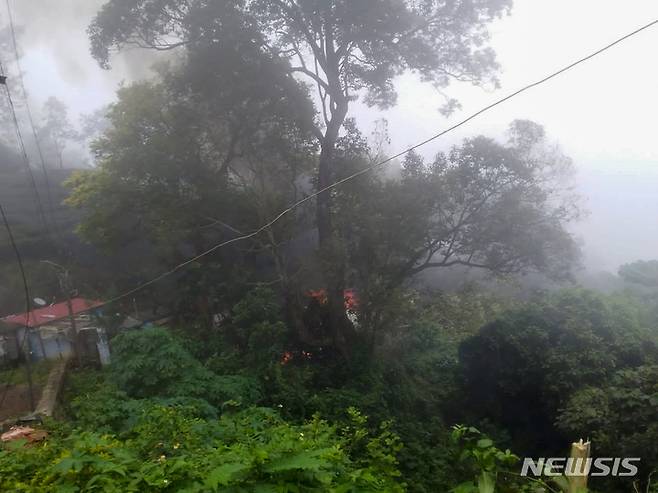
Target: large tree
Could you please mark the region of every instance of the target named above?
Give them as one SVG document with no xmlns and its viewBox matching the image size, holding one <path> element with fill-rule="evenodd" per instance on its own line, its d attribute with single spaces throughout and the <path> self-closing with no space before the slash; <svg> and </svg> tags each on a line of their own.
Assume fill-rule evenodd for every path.
<svg viewBox="0 0 658 493">
<path fill-rule="evenodd" d="M 336 223 L 347 242 L 345 250 L 350 284 L 358 287 L 362 299 L 361 316 L 368 318 L 367 330 L 374 331 L 390 322 L 385 315 L 397 290 L 414 277 L 431 270 L 467 268 L 478 269 L 495 277 L 533 272 L 555 279 L 567 279 L 579 256 L 579 249 L 566 228 L 568 222 L 579 216 L 578 200 L 569 191 L 573 168 L 571 160 L 548 140 L 542 127 L 530 121 L 518 120 L 510 125 L 507 142 L 502 143 L 484 136 L 467 139 L 447 153 L 440 153 L 429 163 L 417 153 L 408 153 L 399 177 L 386 177 L 383 173 L 357 177 L 336 191 L 338 213 Z M 337 159 L 346 172 L 367 166 L 375 157 L 363 137 L 354 129 L 337 142 Z"/>
<path fill-rule="evenodd" d="M 217 0 L 109 0 L 89 27 L 93 55 L 107 67 L 111 50 L 133 45 L 159 50 L 167 50 L 185 46 L 192 52 L 200 47 L 225 43 L 235 43 L 245 49 L 257 50 L 283 66 L 288 74 L 303 77 L 315 88 L 319 117 L 314 127 L 314 133 L 321 148 L 317 176 L 317 188 L 322 190 L 334 181 L 338 172 L 335 156 L 336 145 L 352 102 L 361 96 L 366 104 L 384 108 L 395 104 L 394 78 L 407 70 L 414 72 L 440 89 L 457 79 L 479 84 L 495 81 L 496 64 L 493 51 L 487 47 L 487 24 L 510 9 L 511 0 L 363 0 L 240 0 L 233 2 Z M 346 271 L 334 218 L 335 206 L 331 192 L 318 195 L 316 212 L 321 254 L 333 260 L 326 263 L 325 280 L 328 289 L 332 328 L 337 339 L 349 324 L 344 314 L 343 303 Z M 454 109 L 456 102 L 449 99 L 447 109 Z M 225 60 L 216 58 L 215 63 L 221 67 Z"/>
<path fill-rule="evenodd" d="M 266 219 L 270 211 L 283 208 L 301 194 L 299 178 L 313 163 L 316 150 L 308 125 L 312 118 L 311 106 L 303 87 L 255 54 L 251 64 L 243 64 L 238 57 L 233 65 L 224 65 L 222 72 L 206 61 L 224 47 L 208 47 L 174 67 L 161 67 L 159 81 L 137 83 L 120 89 L 117 103 L 110 106 L 106 116 L 108 126 L 92 146 L 97 166 L 92 170 L 79 171 L 69 183 L 74 190 L 67 203 L 85 211 L 78 230 L 87 240 L 127 258 L 122 267 L 135 273 L 122 281 L 130 286 L 153 277 L 158 270 L 204 252 L 209 246 L 258 228 Z M 292 215 L 252 241 L 219 252 L 201 269 L 188 270 L 184 283 L 178 285 L 178 299 L 183 299 L 199 314 L 209 316 L 212 297 L 229 292 L 233 297 L 245 283 L 266 280 L 281 283 L 284 294 L 292 296 L 288 253 L 283 247 L 296 229 L 307 227 L 309 222 Z M 248 77 L 249 83 L 235 84 L 240 75 Z M 231 275 L 241 267 L 245 270 L 236 277 Z M 227 291 L 226 284 L 235 280 L 235 285 Z M 160 291 L 159 298 L 172 294 Z"/>
</svg>

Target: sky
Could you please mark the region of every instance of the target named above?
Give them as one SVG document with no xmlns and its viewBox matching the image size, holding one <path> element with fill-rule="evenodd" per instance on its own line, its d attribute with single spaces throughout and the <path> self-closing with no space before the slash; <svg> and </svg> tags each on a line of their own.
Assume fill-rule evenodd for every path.
<svg viewBox="0 0 658 493">
<path fill-rule="evenodd" d="M 565 74 L 498 107 L 446 137 L 427 146 L 422 153 L 429 156 L 477 133 L 501 138 L 510 122 L 517 118 L 530 119 L 544 125 L 551 140 L 559 144 L 563 151 L 574 159 L 578 172 L 578 191 L 588 215 L 573 227 L 585 250 L 585 265 L 592 270 L 616 270 L 621 264 L 639 259 L 658 258 L 658 148 L 654 119 L 658 112 L 658 58 L 654 49 L 658 46 L 658 25 Z M 443 100 L 431 85 L 423 84 L 410 74 L 400 77 L 396 84 L 399 93 L 398 106 L 385 112 L 355 105 L 351 113 L 367 132 L 379 118 L 387 118 L 391 141 L 389 152 L 394 153 L 428 137 L 495 100 L 591 52 L 658 17 L 658 0 L 516 0 L 511 14 L 491 25 L 491 44 L 499 56 L 501 89 L 495 90 L 454 83 L 446 92 L 460 101 L 463 108 L 448 120 L 438 112 Z M 90 55 L 86 27 L 104 0 L 10 0 L 21 32 L 19 38 L 26 84 L 35 109 L 53 94 L 66 103 L 73 115 L 88 113 L 111 102 L 119 84 L 149 76 L 149 57 L 137 50 L 115 59 L 111 71 L 101 70 Z M 7 13 L 0 7 L 0 25 L 6 25 Z"/>
</svg>

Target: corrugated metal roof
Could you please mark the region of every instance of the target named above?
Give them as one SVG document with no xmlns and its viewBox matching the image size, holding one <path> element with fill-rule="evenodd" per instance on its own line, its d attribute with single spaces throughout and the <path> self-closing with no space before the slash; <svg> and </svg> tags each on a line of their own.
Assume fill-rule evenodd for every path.
<svg viewBox="0 0 658 493">
<path fill-rule="evenodd" d="M 8 316 L 1 320 L 7 324 L 34 327 L 38 327 L 69 316 L 68 307 L 67 303 L 64 302 L 33 310 L 27 314 L 26 313 Z M 73 298 L 71 302 L 74 314 L 83 313 L 104 304 L 100 301 L 94 300 L 89 300 L 82 298 Z"/>
</svg>

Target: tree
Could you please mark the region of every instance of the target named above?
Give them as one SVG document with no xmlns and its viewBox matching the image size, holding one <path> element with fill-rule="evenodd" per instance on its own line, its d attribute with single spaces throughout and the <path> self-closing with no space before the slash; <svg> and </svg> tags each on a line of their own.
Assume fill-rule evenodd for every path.
<svg viewBox="0 0 658 493">
<path fill-rule="evenodd" d="M 658 378 L 658 367 L 655 363 L 631 369 L 622 369 L 613 374 L 611 378 L 598 384 L 586 387 L 574 394 L 560 411 L 556 421 L 557 427 L 564 433 L 573 436 L 589 436 L 596 447 L 598 456 L 623 457 L 640 457 L 640 479 L 647 482 L 647 476 L 658 468 L 658 389 L 656 385 Z"/>
<path fill-rule="evenodd" d="M 468 139 L 447 154 L 440 153 L 430 164 L 414 152 L 405 158 L 401 177 L 391 179 L 378 175 L 361 176 L 336 191 L 340 213 L 337 223 L 347 241 L 346 250 L 349 266 L 349 279 L 359 289 L 362 300 L 362 322 L 368 317 L 367 329 L 374 330 L 383 323 L 384 310 L 399 289 L 416 276 L 428 270 L 458 267 L 479 269 L 494 276 L 502 276 L 527 272 L 538 272 L 556 279 L 567 279 L 579 256 L 579 249 L 567 229 L 567 224 L 579 215 L 578 203 L 570 192 L 568 182 L 572 169 L 571 160 L 547 141 L 542 127 L 529 121 L 515 121 L 510 126 L 508 143 L 502 144 L 483 136 Z M 353 132 L 340 140 L 336 150 L 346 174 L 369 163 L 368 146 L 361 136 Z"/>
<path fill-rule="evenodd" d="M 107 118 L 107 114 L 110 110 L 110 106 L 103 106 L 88 114 L 82 114 L 79 120 L 80 130 L 77 134 L 77 140 L 83 143 L 87 146 L 99 138 L 102 134 L 108 130 L 109 122 Z"/>
<path fill-rule="evenodd" d="M 402 267 L 401 275 L 413 275 L 427 269 L 455 265 L 485 269 L 497 274 L 519 273 L 530 269 L 558 277 L 567 275 L 578 256 L 578 250 L 571 236 L 565 229 L 567 223 L 578 217 L 579 210 L 564 181 L 572 172 L 571 160 L 547 143 L 542 127 L 532 122 L 518 120 L 509 125 L 509 141 L 504 145 L 482 136 L 467 140 L 447 155 L 439 154 L 429 167 L 418 156 L 410 155 L 405 162 L 403 183 L 422 192 L 425 208 L 422 246 L 414 251 Z"/>
<path fill-rule="evenodd" d="M 77 137 L 77 133 L 68 118 L 68 109 L 64 103 L 54 97 L 50 97 L 44 104 L 42 121 L 38 131 L 40 138 L 48 144 L 52 149 L 51 154 L 59 165 L 60 169 L 64 167 L 62 158 L 67 142 L 73 140 Z"/>
<path fill-rule="evenodd" d="M 626 281 L 634 284 L 638 284 L 650 288 L 658 288 L 658 260 L 653 260 L 649 261 L 638 261 L 620 266 L 619 275 Z"/>
<path fill-rule="evenodd" d="M 132 276 L 131 284 L 153 277 L 159 263 L 171 265 L 203 252 L 211 245 L 259 228 L 270 210 L 281 209 L 302 194 L 300 177 L 313 163 L 315 148 L 306 125 L 312 113 L 304 88 L 291 78 L 281 77 L 277 66 L 260 59 L 257 53 L 244 53 L 221 71 L 207 61 L 225 48 L 219 46 L 198 53 L 181 65 L 160 68 L 160 81 L 139 83 L 120 89 L 118 101 L 107 112 L 108 127 L 92 146 L 97 168 L 80 172 L 68 183 L 74 190 L 67 202 L 85 212 L 78 230 L 86 239 L 110 251 L 122 251 L 142 279 Z M 299 213 L 278 223 L 253 241 L 220 252 L 206 263 L 206 268 L 189 270 L 176 296 L 209 322 L 213 300 L 232 278 L 239 284 L 275 279 L 287 294 L 291 285 L 288 253 L 283 248 L 292 233 L 308 226 L 303 214 Z M 250 84 L 238 84 L 234 78 L 249 71 Z M 262 257 L 270 257 L 274 267 L 263 266 Z M 238 290 L 232 287 L 232 296 L 239 296 Z"/>
<path fill-rule="evenodd" d="M 64 253 L 58 244 L 53 245 L 49 227 L 42 222 L 31 178 L 22 157 L 14 149 L 0 143 L 0 197 L 23 260 L 32 296 L 36 296 L 49 300 L 59 295 L 60 291 L 57 280 L 51 269 L 39 261 L 46 259 L 61 263 L 66 261 Z M 3 227 L 0 251 L 0 277 L 4 278 L 0 291 L 0 315 L 25 312 L 25 298 L 22 281 L 16 262 L 15 255 L 11 248 Z M 37 191 L 44 209 L 51 204 L 45 199 L 50 195 L 53 199 L 53 205 L 64 198 L 65 190 L 61 183 L 67 171 L 50 177 L 48 189 L 40 173 L 34 172 Z M 58 217 L 59 234 L 68 237 L 72 232 L 72 224 L 77 220 L 70 211 L 62 210 Z M 68 246 L 69 251 L 83 256 L 78 243 L 72 241 Z"/>
<path fill-rule="evenodd" d="M 336 146 L 351 103 L 359 97 L 367 104 L 384 108 L 395 104 L 394 78 L 406 71 L 413 71 L 439 88 L 445 88 L 453 78 L 479 84 L 495 81 L 494 73 L 497 67 L 492 49 L 486 47 L 488 22 L 509 10 L 510 0 L 479 0 L 475 2 L 457 2 L 390 0 L 379 2 L 357 2 L 341 0 L 258 0 L 231 2 L 156 0 L 140 0 L 133 2 L 110 0 L 101 10 L 89 28 L 93 54 L 103 66 L 108 66 L 110 51 L 130 44 L 164 51 L 185 46 L 190 51 L 220 42 L 226 32 L 238 26 L 241 34 L 231 39 L 241 46 L 259 50 L 282 65 L 288 74 L 303 77 L 315 88 L 321 117 L 312 130 L 321 148 L 317 172 L 317 189 L 322 190 L 333 182 L 339 172 L 335 157 Z M 339 253 L 341 240 L 335 228 L 335 205 L 331 193 L 321 193 L 317 199 L 316 215 L 321 253 L 336 260 L 325 268 L 332 328 L 336 339 L 342 339 L 349 323 L 344 312 L 345 264 Z M 457 102 L 449 99 L 447 110 L 454 109 Z"/>
<path fill-rule="evenodd" d="M 460 360 L 465 384 L 463 391 L 471 411 L 479 418 L 487 418 L 509 429 L 520 450 L 530 452 L 558 450 L 569 437 L 560 437 L 554 425 L 555 417 L 572 395 L 587 386 L 593 386 L 610 377 L 618 370 L 636 368 L 655 359 L 658 347 L 653 337 L 639 326 L 637 309 L 623 300 L 582 290 L 563 290 L 544 300 L 507 313 L 482 328 L 478 334 L 463 342 L 460 348 Z"/>
</svg>

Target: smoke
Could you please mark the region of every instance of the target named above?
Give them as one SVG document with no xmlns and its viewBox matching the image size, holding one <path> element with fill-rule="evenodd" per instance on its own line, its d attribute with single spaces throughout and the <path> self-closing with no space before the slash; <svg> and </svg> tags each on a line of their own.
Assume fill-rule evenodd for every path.
<svg viewBox="0 0 658 493">
<path fill-rule="evenodd" d="M 97 71 L 98 67 L 89 52 L 89 42 L 86 29 L 98 11 L 107 0 L 56 0 L 23 0 L 14 4 L 13 8 L 16 24 L 23 29 L 23 34 L 20 38 L 20 44 L 25 52 L 44 49 L 50 52 L 63 78 L 70 84 L 81 85 L 87 83 L 91 74 Z M 144 50 L 130 50 L 118 56 L 115 61 L 116 68 L 111 72 L 125 79 L 136 80 L 149 76 L 151 63 L 157 60 L 157 54 Z"/>
<path fill-rule="evenodd" d="M 103 71 L 91 56 L 87 28 L 94 17 L 106 0 L 10 0 L 17 33 L 19 49 L 23 58 L 22 65 L 30 96 L 37 108 L 50 96 L 54 95 L 64 100 L 74 114 L 89 113 L 111 101 L 118 85 L 123 82 L 127 83 L 152 76 L 151 67 L 161 56 L 154 52 L 143 50 L 128 50 L 114 57 L 112 71 Z M 13 57 L 6 53 L 2 55 L 12 61 Z M 2 17 L 7 20 L 7 11 Z M 9 63 L 10 69 L 16 69 Z"/>
</svg>

